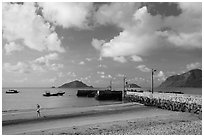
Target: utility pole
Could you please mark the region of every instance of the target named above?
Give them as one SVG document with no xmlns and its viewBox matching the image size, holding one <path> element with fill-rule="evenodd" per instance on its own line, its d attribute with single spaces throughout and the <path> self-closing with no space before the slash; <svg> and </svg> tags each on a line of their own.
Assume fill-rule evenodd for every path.
<svg viewBox="0 0 204 137">
<path fill-rule="evenodd" d="M 112 78 L 110 81 L 110 89 L 112 92 Z"/>
<path fill-rule="evenodd" d="M 124 88 L 122 94 L 122 101 L 124 99 L 125 95 L 125 89 L 126 83 L 125 85 L 126 78 L 125 74 L 123 80 L 124 84 Z"/>
<path fill-rule="evenodd" d="M 154 72 L 157 70 L 155 69 L 151 69 L 151 90 L 153 95 L 153 83 L 154 85 L 153 81 L 153 78 Z"/>
</svg>

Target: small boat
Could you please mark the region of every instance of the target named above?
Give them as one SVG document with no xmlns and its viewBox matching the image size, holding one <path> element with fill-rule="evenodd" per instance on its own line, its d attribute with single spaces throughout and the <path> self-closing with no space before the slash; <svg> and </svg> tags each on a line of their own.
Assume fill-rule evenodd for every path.
<svg viewBox="0 0 204 137">
<path fill-rule="evenodd" d="M 66 93 L 61 91 L 60 91 L 57 93 L 59 96 L 62 96 Z"/>
<path fill-rule="evenodd" d="M 57 93 L 51 93 L 48 91 L 47 91 L 42 95 L 47 97 L 52 96 L 64 96 L 62 95 L 66 93 L 65 92 L 61 92 L 61 91 Z"/>
<path fill-rule="evenodd" d="M 47 97 L 52 96 L 58 96 L 58 93 L 51 94 L 49 91 L 47 91 L 42 95 Z"/>
<path fill-rule="evenodd" d="M 8 94 L 18 93 L 20 92 L 14 89 L 11 89 L 5 92 Z"/>
</svg>

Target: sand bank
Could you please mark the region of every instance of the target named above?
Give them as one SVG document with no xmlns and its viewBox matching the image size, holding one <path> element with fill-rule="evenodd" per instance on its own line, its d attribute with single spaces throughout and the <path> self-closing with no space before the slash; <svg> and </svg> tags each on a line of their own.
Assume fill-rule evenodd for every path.
<svg viewBox="0 0 204 137">
<path fill-rule="evenodd" d="M 140 118 L 134 119 L 124 120 L 109 122 L 105 122 L 101 123 L 91 124 L 80 126 L 76 126 L 64 128 L 51 129 L 38 131 L 24 133 L 24 134 L 35 135 L 202 135 L 202 121 L 193 115 L 188 113 L 176 113 L 178 114 L 163 115 L 144 118 Z"/>
</svg>

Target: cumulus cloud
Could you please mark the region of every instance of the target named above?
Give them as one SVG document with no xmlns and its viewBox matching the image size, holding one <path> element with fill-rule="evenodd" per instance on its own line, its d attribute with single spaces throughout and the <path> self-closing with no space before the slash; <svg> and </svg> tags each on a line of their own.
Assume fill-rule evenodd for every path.
<svg viewBox="0 0 204 137">
<path fill-rule="evenodd" d="M 45 72 L 47 70 L 52 70 L 57 71 L 65 66 L 62 64 L 51 63 L 51 61 L 57 60 L 58 58 L 58 54 L 56 53 L 50 53 L 50 54 L 40 57 L 32 61 L 26 63 L 22 62 L 19 62 L 15 65 L 13 65 L 9 63 L 4 63 L 3 65 L 3 69 L 8 72 L 25 73 L 31 73 L 32 71 L 36 71 Z"/>
<path fill-rule="evenodd" d="M 97 74 L 104 75 L 105 75 L 105 72 L 101 71 L 97 71 Z"/>
<path fill-rule="evenodd" d="M 79 65 L 84 65 L 85 63 L 86 62 L 83 61 L 79 62 Z"/>
<path fill-rule="evenodd" d="M 19 51 L 23 50 L 23 47 L 18 44 L 15 43 L 15 42 L 11 42 L 7 44 L 6 43 L 4 47 L 7 55 L 9 55 L 13 52 L 15 51 Z"/>
<path fill-rule="evenodd" d="M 13 65 L 9 63 L 4 63 L 3 65 L 3 69 L 8 72 L 21 73 L 30 73 L 32 69 L 31 68 L 28 64 L 21 62 L 19 62 L 15 65 Z"/>
<path fill-rule="evenodd" d="M 143 72 L 150 72 L 152 70 L 144 65 L 140 65 L 136 67 L 138 69 Z"/>
<path fill-rule="evenodd" d="M 143 60 L 141 57 L 134 55 L 132 57 L 131 55 L 131 60 L 135 62 L 142 62 Z"/>
<path fill-rule="evenodd" d="M 58 79 L 55 77 L 48 79 L 49 82 L 54 83 L 56 83 L 54 82 Z"/>
<path fill-rule="evenodd" d="M 94 59 L 90 58 L 86 58 L 87 61 L 92 61 Z"/>
<path fill-rule="evenodd" d="M 70 77 L 71 76 L 72 77 L 76 77 L 77 76 L 75 72 L 69 72 L 66 74 Z"/>
<path fill-rule="evenodd" d="M 101 68 L 107 68 L 107 65 L 99 64 L 98 67 Z"/>
<path fill-rule="evenodd" d="M 57 71 L 65 66 L 62 64 L 56 64 L 54 63 L 49 66 L 51 70 Z"/>
<path fill-rule="evenodd" d="M 132 16 L 137 8 L 142 4 L 138 3 L 130 3 L 126 2 L 124 3 L 116 2 L 118 3 L 105 4 L 98 9 L 95 15 L 95 19 L 97 23 L 102 25 L 111 24 L 115 24 L 120 26 L 121 27 L 127 27 L 127 25 L 131 25 L 130 19 L 131 20 L 132 20 Z"/>
<path fill-rule="evenodd" d="M 126 57 L 120 56 L 116 56 L 118 57 L 114 57 L 113 60 L 123 63 L 127 62 L 128 61 L 124 58 Z"/>
<path fill-rule="evenodd" d="M 120 74 L 120 73 L 115 76 L 117 77 L 124 77 L 126 75 L 122 74 Z"/>
<path fill-rule="evenodd" d="M 157 81 L 163 81 L 167 78 L 166 77 L 163 71 L 159 71 L 158 73 L 153 76 L 155 77 L 159 80 Z"/>
<path fill-rule="evenodd" d="M 195 62 L 193 63 L 187 64 L 186 67 L 189 71 L 190 70 L 198 68 L 202 68 L 202 64 L 199 62 Z"/>
<path fill-rule="evenodd" d="M 34 4 L 34 3 L 15 4 L 7 3 L 3 3 L 2 6 L 2 20 L 3 38 L 7 40 L 9 42 L 21 41 L 24 45 L 31 49 L 39 51 L 54 51 L 63 52 L 65 51 L 63 47 L 61 45 L 61 40 L 59 39 L 57 34 L 52 26 L 47 22 L 46 23 L 42 17 L 42 16 L 36 14 L 36 10 L 37 10 Z"/>
<path fill-rule="evenodd" d="M 45 3 L 39 3 L 39 4 L 43 9 L 42 8 L 42 13 L 45 19 L 57 25 L 59 25 L 65 28 L 75 27 L 80 28 L 88 28 L 88 23 L 89 23 L 88 19 L 90 16 L 91 10 L 93 6 L 93 4 L 91 3 L 83 3 L 65 2 L 66 3 L 60 2 L 55 3 L 51 2 L 47 2 Z"/>
<path fill-rule="evenodd" d="M 153 16 L 148 12 L 146 7 L 140 7 L 134 6 L 134 3 L 130 3 L 126 4 L 122 3 L 113 3 L 100 7 L 96 14 L 98 23 L 103 25 L 110 24 L 114 24 L 123 29 L 119 34 L 109 41 L 99 40 L 95 38 L 92 41 L 92 46 L 96 48 L 100 53 L 102 57 L 110 57 L 114 58 L 120 56 L 137 56 L 139 57 L 144 55 L 148 56 L 150 52 L 158 48 L 161 48 L 165 45 L 169 46 L 173 46 L 177 48 L 189 49 L 200 48 L 202 47 L 202 35 L 201 31 L 202 25 L 202 3 L 179 3 L 179 7 L 181 8 L 182 12 L 177 16 L 163 16 L 159 14 Z M 130 8 L 123 8 L 128 7 Z"/>
<path fill-rule="evenodd" d="M 110 75 L 101 75 L 100 77 L 104 79 L 111 78 L 113 77 L 109 74 Z"/>
<path fill-rule="evenodd" d="M 64 67 L 63 64 L 50 63 L 52 62 L 50 61 L 57 60 L 58 58 L 58 54 L 56 53 L 50 53 L 50 54 L 37 58 L 29 63 L 31 64 L 31 65 L 34 71 L 35 70 L 41 71 L 52 70 L 57 71 L 59 69 Z"/>
</svg>

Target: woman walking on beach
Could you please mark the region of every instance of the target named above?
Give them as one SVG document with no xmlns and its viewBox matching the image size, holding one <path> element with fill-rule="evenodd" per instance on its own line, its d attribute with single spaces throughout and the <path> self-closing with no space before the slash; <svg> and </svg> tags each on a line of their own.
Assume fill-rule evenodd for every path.
<svg viewBox="0 0 204 137">
<path fill-rule="evenodd" d="M 40 112 L 40 106 L 41 105 L 37 104 L 37 111 L 36 109 L 37 113 L 37 117 L 41 117 Z"/>
</svg>

